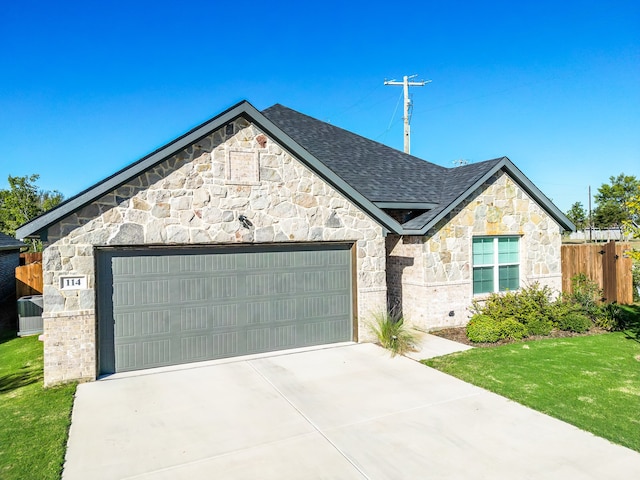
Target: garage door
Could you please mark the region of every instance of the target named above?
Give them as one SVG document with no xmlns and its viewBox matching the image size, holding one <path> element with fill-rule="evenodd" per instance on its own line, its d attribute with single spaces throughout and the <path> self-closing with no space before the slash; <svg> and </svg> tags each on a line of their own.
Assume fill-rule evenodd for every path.
<svg viewBox="0 0 640 480">
<path fill-rule="evenodd" d="M 353 339 L 353 300 L 351 245 L 316 244 L 307 246 L 168 249 L 107 249 L 98 251 L 97 263 L 100 373 L 111 373 L 345 341 Z"/>
</svg>

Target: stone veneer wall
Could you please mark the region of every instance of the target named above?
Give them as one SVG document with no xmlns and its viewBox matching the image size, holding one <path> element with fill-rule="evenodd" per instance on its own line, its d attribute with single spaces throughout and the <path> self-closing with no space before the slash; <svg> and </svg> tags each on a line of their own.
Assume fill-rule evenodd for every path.
<svg viewBox="0 0 640 480">
<path fill-rule="evenodd" d="M 50 228 L 48 233 L 49 243 L 43 255 L 45 348 L 45 385 L 71 380 L 93 380 L 96 376 L 96 335 L 94 246 L 166 244 L 170 245 L 287 242 L 352 241 L 356 243 L 358 324 L 360 342 L 373 339 L 365 323 L 370 313 L 384 308 L 386 302 L 385 245 L 382 228 L 314 173 L 283 150 L 256 127 L 242 118 L 233 122 L 233 134 L 222 128 Z M 88 289 L 65 291 L 59 288 L 60 274 L 87 275 Z M 243 229 L 237 219 L 243 213 L 254 224 L 251 229 Z"/>
<path fill-rule="evenodd" d="M 555 291 L 561 291 L 561 227 L 504 172 L 499 172 L 473 194 L 468 201 L 462 203 L 425 236 L 406 236 L 388 235 L 387 240 L 387 282 L 389 289 L 389 303 L 398 305 L 409 322 L 426 330 L 466 324 L 470 315 L 468 308 L 473 298 L 472 275 L 472 237 L 482 235 L 520 235 L 520 284 L 526 285 L 536 282 L 550 287 Z"/>
</svg>

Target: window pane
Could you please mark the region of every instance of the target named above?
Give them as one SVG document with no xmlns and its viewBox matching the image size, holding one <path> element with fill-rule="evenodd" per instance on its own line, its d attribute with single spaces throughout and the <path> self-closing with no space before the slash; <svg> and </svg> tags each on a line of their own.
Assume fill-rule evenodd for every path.
<svg viewBox="0 0 640 480">
<path fill-rule="evenodd" d="M 499 266 L 499 291 L 512 290 L 517 290 L 519 287 L 519 265 L 512 265 L 508 266 Z"/>
<path fill-rule="evenodd" d="M 498 239 L 499 264 L 509 263 L 519 263 L 519 242 L 517 237 L 502 237 Z"/>
<path fill-rule="evenodd" d="M 473 238 L 473 265 L 488 265 L 494 263 L 493 244 L 493 238 Z"/>
<path fill-rule="evenodd" d="M 488 293 L 493 292 L 493 267 L 477 267 L 473 269 L 473 294 Z"/>
</svg>

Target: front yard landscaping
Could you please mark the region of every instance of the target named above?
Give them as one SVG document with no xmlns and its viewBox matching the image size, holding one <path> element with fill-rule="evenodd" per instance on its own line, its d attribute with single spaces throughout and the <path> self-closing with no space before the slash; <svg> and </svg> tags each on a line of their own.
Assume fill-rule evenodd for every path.
<svg viewBox="0 0 640 480">
<path fill-rule="evenodd" d="M 640 452 L 640 336 L 637 331 L 632 331 L 566 338 L 557 338 L 507 344 L 489 348 L 480 348 L 423 361 L 427 365 L 535 409 L 616 443 Z"/>
<path fill-rule="evenodd" d="M 49 389 L 43 389 L 43 346 L 36 336 L 15 339 L 15 333 L 0 333 L 0 478 L 7 480 L 36 478 L 41 479 L 59 479 L 63 464 L 71 412 L 76 385 L 71 384 Z"/>
</svg>

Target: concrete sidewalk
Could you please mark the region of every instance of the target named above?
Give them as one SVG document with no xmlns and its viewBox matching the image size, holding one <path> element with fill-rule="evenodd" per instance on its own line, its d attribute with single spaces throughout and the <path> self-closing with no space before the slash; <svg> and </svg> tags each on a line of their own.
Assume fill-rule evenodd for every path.
<svg viewBox="0 0 640 480">
<path fill-rule="evenodd" d="M 418 361 L 472 349 L 473 347 L 430 334 L 424 333 L 420 338 L 415 350 L 404 354 L 408 357 Z"/>
<path fill-rule="evenodd" d="M 358 344 L 213 365 L 194 364 L 187 368 L 100 381 L 80 385 L 77 391 L 63 480 L 142 479 L 371 479 L 636 479 L 640 470 L 640 455 L 554 419 L 402 357 L 391 358 L 386 351 L 372 344 Z"/>
</svg>

